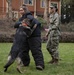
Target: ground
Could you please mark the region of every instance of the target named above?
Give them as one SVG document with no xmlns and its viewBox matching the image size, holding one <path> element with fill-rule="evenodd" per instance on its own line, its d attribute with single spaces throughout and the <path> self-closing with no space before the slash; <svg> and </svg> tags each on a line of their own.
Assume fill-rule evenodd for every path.
<svg viewBox="0 0 74 75">
<path fill-rule="evenodd" d="M 61 61 L 60 59 L 59 65 L 52 65 L 47 63 L 50 59 L 51 61 L 51 58 L 49 54 L 46 49 L 46 43 L 43 43 L 42 45 L 42 49 L 45 61 L 45 69 L 43 71 L 39 71 L 35 69 L 35 65 L 32 57 L 31 55 L 31 62 L 29 67 L 25 67 L 24 69 L 26 70 L 24 74 L 19 74 L 16 70 L 16 63 L 15 63 L 8 69 L 7 73 L 4 73 L 3 70 L 4 70 L 3 67 L 6 62 L 7 57 L 12 44 L 13 43 L 0 43 L 0 75 L 74 75 L 74 43 L 60 43 L 59 50 Z"/>
</svg>

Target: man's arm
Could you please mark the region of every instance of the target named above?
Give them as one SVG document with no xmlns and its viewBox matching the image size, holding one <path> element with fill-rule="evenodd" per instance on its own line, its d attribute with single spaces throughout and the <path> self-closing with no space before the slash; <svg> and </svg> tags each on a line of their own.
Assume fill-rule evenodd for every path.
<svg viewBox="0 0 74 75">
<path fill-rule="evenodd" d="M 19 18 L 19 20 L 15 23 L 14 28 L 19 28 L 19 25 L 23 23 L 22 22 L 23 18 L 21 18 L 23 17 Z"/>
<path fill-rule="evenodd" d="M 19 28 L 19 25 L 23 23 L 21 21 L 17 21 L 14 26 L 14 28 Z"/>
<path fill-rule="evenodd" d="M 33 25 L 31 29 L 31 33 L 33 33 L 33 32 L 36 28 L 38 24 L 38 22 L 32 15 L 28 15 L 27 18 L 30 19 L 31 23 L 31 25 Z"/>
<path fill-rule="evenodd" d="M 48 37 L 49 33 L 49 29 L 45 29 L 46 33 L 45 37 Z"/>
<path fill-rule="evenodd" d="M 54 26 L 53 24 L 52 29 L 57 29 L 60 22 L 59 21 L 59 15 L 57 13 L 54 17 Z"/>
<path fill-rule="evenodd" d="M 36 29 L 37 25 L 36 23 L 31 30 L 31 32 L 32 34 L 35 29 Z"/>
</svg>

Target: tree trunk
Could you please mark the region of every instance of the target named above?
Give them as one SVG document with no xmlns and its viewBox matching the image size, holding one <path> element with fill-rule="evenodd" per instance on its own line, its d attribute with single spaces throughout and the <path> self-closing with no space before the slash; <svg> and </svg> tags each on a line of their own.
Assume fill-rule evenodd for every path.
<svg viewBox="0 0 74 75">
<path fill-rule="evenodd" d="M 12 0 L 7 0 L 8 4 L 8 18 L 12 19 Z"/>
<path fill-rule="evenodd" d="M 36 19 L 36 0 L 34 0 L 34 16 Z"/>
<path fill-rule="evenodd" d="M 44 14 L 44 18 L 47 23 L 48 26 L 49 20 L 48 16 L 49 12 L 49 0 L 45 0 L 45 9 Z"/>
</svg>

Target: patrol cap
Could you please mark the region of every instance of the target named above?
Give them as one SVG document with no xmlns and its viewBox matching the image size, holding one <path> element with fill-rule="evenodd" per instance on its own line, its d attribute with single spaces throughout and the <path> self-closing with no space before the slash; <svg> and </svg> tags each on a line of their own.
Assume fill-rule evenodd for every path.
<svg viewBox="0 0 74 75">
<path fill-rule="evenodd" d="M 58 10 L 57 6 L 51 5 L 50 8 L 55 8 L 56 10 L 57 12 Z"/>
<path fill-rule="evenodd" d="M 57 6 L 53 5 L 51 5 L 50 8 L 56 8 L 57 10 Z"/>
<path fill-rule="evenodd" d="M 55 8 L 55 6 L 51 5 L 50 8 Z"/>
</svg>

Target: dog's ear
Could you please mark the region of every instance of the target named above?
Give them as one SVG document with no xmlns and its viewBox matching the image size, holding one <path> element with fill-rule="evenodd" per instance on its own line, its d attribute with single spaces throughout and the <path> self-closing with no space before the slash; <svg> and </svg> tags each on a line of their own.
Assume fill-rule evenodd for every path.
<svg viewBox="0 0 74 75">
<path fill-rule="evenodd" d="M 27 18 L 26 20 L 26 24 L 29 25 L 30 25 L 30 19 Z"/>
</svg>

